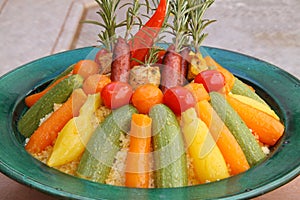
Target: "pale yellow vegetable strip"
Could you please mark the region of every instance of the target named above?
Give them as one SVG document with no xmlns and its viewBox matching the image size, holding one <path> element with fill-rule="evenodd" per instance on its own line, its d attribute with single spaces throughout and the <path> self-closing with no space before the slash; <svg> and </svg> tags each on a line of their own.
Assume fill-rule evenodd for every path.
<svg viewBox="0 0 300 200">
<path fill-rule="evenodd" d="M 276 119 L 279 120 L 279 118 L 277 114 L 268 106 L 258 101 L 246 96 L 234 94 L 229 94 L 229 95 L 242 102 L 257 109 L 270 115 Z"/>
<path fill-rule="evenodd" d="M 195 110 L 196 109 L 192 108 L 182 113 L 182 120 L 183 122 L 182 127 L 182 131 L 184 135 L 189 154 L 192 159 L 192 162 L 197 179 L 202 183 L 210 182 L 215 181 L 229 177 L 228 169 L 224 159 L 209 130 L 205 123 L 198 118 Z"/>
<path fill-rule="evenodd" d="M 59 134 L 54 146 L 53 151 L 49 159 L 48 158 L 47 164 L 52 167 L 55 166 L 59 166 L 70 162 L 75 160 L 79 158 L 84 151 L 85 150 L 85 146 L 96 127 L 93 125 L 92 118 L 94 117 L 94 113 L 101 103 L 100 96 L 98 93 L 93 95 L 89 95 L 87 101 L 83 106 L 80 111 L 80 115 L 70 120 L 62 130 Z"/>
</svg>

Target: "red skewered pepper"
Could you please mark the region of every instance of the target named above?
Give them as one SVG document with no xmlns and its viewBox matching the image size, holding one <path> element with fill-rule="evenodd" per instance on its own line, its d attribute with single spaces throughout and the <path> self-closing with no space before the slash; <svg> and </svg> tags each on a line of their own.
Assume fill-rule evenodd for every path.
<svg viewBox="0 0 300 200">
<path fill-rule="evenodd" d="M 136 34 L 129 42 L 129 44 L 131 52 L 131 58 L 138 60 L 143 62 L 151 47 L 153 46 L 154 40 L 158 35 L 163 24 L 165 19 L 167 5 L 167 1 L 165 0 L 161 0 L 159 4 L 157 9 L 153 15 L 148 21 Z M 131 68 L 139 64 L 136 60 L 132 60 L 130 64 Z"/>
</svg>

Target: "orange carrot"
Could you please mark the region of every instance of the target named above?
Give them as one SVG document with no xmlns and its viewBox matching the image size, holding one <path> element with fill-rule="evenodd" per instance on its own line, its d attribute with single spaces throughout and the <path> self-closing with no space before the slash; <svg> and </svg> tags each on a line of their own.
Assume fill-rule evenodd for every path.
<svg viewBox="0 0 300 200">
<path fill-rule="evenodd" d="M 208 93 L 203 85 L 204 84 L 194 83 L 190 83 L 185 86 L 185 87 L 192 92 L 193 95 L 197 103 L 198 102 L 204 100 L 210 100 L 210 97 Z"/>
<path fill-rule="evenodd" d="M 204 58 L 207 64 L 207 66 L 215 66 L 217 70 L 223 74 L 224 75 L 226 84 L 225 85 L 225 91 L 226 93 L 230 92 L 230 91 L 232 88 L 234 84 L 235 78 L 234 80 L 234 75 L 226 69 L 219 64 L 209 56 L 207 56 Z"/>
<path fill-rule="evenodd" d="M 210 105 L 208 101 L 204 100 L 196 103 L 196 110 L 199 116 L 209 128 L 211 133 L 217 144 L 226 162 L 230 167 L 231 171 L 230 172 L 233 176 L 249 169 L 249 165 L 243 151 L 230 131 L 226 126 L 221 119 L 214 110 L 212 106 Z"/>
<path fill-rule="evenodd" d="M 228 96 L 226 96 L 226 98 L 229 103 L 237 112 L 249 128 L 259 136 L 259 141 L 265 144 L 272 145 L 274 145 L 280 138 L 283 134 L 284 130 L 284 125 L 279 121 L 270 115 L 253 107 L 242 102 L 232 97 Z"/>
<path fill-rule="evenodd" d="M 125 184 L 125 186 L 129 187 L 142 188 L 148 188 L 149 186 L 150 157 L 151 133 L 151 126 L 152 122 L 151 118 L 146 115 L 140 114 L 133 114 L 132 118 L 131 127 L 130 138 L 130 142 L 128 154 L 126 160 Z"/>
<path fill-rule="evenodd" d="M 57 110 L 43 123 L 39 127 L 31 136 L 29 141 L 26 145 L 26 150 L 31 153 L 38 153 L 44 150 L 48 146 L 53 144 L 58 134 L 62 129 L 68 121 L 74 117 L 79 115 L 79 110 L 86 100 L 86 96 L 82 89 L 74 90 L 72 94 L 66 102 Z"/>
<path fill-rule="evenodd" d="M 50 90 L 56 85 L 62 81 L 63 80 L 69 77 L 69 75 L 65 75 L 67 76 L 64 76 L 59 79 L 52 84 L 41 92 L 34 94 L 31 95 L 25 98 L 25 104 L 29 107 L 33 106 L 38 100 Z"/>
<path fill-rule="evenodd" d="M 139 113 L 143 114 L 147 114 L 154 105 L 162 103 L 163 99 L 163 94 L 161 90 L 156 86 L 152 84 L 148 83 L 140 86 L 135 90 L 132 96 L 132 104 L 138 109 Z"/>
</svg>

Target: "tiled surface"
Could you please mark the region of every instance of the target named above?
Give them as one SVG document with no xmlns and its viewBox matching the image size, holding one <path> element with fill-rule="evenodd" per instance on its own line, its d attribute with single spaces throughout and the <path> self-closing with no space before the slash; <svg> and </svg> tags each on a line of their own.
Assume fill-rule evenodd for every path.
<svg viewBox="0 0 300 200">
<path fill-rule="evenodd" d="M 1 71 L 0 75 L 20 65 L 41 57 L 51 54 L 54 50 L 56 46 L 64 24 L 71 6 L 72 4 L 72 0 L 64 0 L 63 7 L 61 1 L 62 0 L 42 0 L 44 1 L 28 0 L 23 1 L 15 0 L 8 0 L 6 3 L 0 14 L 0 49 Z"/>
<path fill-rule="evenodd" d="M 87 24 L 78 24 L 81 19 L 98 19 L 95 13 L 97 9 L 93 0 L 45 0 L 41 1 L 33 0 L 0 0 L 0 76 L 15 68 L 32 60 L 57 52 L 63 51 L 72 48 L 76 48 L 93 45 L 97 45 L 97 34 L 99 31 L 98 27 Z M 207 29 L 209 32 L 209 36 L 204 43 L 205 45 L 223 48 L 244 53 L 264 60 L 272 63 L 286 70 L 299 78 L 300 78 L 300 59 L 297 58 L 300 54 L 300 14 L 298 14 L 300 7 L 298 0 L 266 0 L 262 1 L 234 0 L 228 0 L 226 1 L 217 1 L 207 13 L 207 17 L 211 19 L 217 19 L 218 21 Z M 56 198 L 46 195 L 17 183 L 0 173 L 0 200 L 3 199 L 25 200 L 29 199 L 34 200 L 40 199 L 51 200 Z M 259 197 L 256 199 L 297 199 L 300 194 L 300 179 L 299 177 L 290 183 L 274 191 Z"/>
</svg>

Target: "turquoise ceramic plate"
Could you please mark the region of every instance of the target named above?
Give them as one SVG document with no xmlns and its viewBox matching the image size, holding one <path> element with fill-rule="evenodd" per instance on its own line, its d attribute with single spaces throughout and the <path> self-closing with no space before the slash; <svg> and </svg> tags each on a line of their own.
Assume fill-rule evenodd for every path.
<svg viewBox="0 0 300 200">
<path fill-rule="evenodd" d="M 270 191 L 286 183 L 298 175 L 300 170 L 300 106 L 299 102 L 300 96 L 300 81 L 286 72 L 272 65 L 254 58 L 224 50 L 206 47 L 202 49 L 237 76 L 251 84 L 258 92 L 273 108 L 284 122 L 286 129 L 284 136 L 273 149 L 270 157 L 260 164 L 239 175 L 216 182 L 190 187 L 166 189 L 134 189 L 98 184 L 64 174 L 43 164 L 29 155 L 23 148 L 24 138 L 16 131 L 16 122 L 25 108 L 23 100 L 28 93 L 52 79 L 70 65 L 80 60 L 88 57 L 93 58 L 97 50 L 93 47 L 87 47 L 49 56 L 35 61 L 25 65 L 3 76 L 0 80 L 0 169 L 4 174 L 21 183 L 56 196 L 77 199 L 160 199 L 198 199 L 221 198 L 250 198 Z"/>
</svg>

